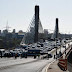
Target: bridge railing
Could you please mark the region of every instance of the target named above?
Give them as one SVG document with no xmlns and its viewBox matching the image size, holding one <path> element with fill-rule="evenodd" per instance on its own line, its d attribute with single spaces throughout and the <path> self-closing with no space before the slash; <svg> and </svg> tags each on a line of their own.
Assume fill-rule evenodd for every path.
<svg viewBox="0 0 72 72">
<path fill-rule="evenodd" d="M 59 57 L 58 62 L 58 66 L 64 71 L 68 70 L 67 69 L 67 58 L 68 53 L 72 50 L 72 45 L 68 45 L 68 46 L 64 52 L 63 53 L 61 57 Z M 67 54 L 65 55 L 65 51 L 66 51 L 68 52 L 66 52 Z"/>
<path fill-rule="evenodd" d="M 67 59 L 61 59 L 63 58 L 59 59 L 57 60 L 59 60 L 58 65 L 63 71 L 66 71 L 67 69 Z"/>
</svg>

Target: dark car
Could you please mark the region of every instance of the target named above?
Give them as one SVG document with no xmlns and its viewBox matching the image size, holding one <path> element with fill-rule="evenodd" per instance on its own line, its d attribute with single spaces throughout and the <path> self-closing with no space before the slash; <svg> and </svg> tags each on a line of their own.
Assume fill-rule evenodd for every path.
<svg viewBox="0 0 72 72">
<path fill-rule="evenodd" d="M 66 48 L 65 44 L 63 47 L 64 48 Z"/>
<path fill-rule="evenodd" d="M 52 54 L 48 54 L 48 58 L 52 58 Z"/>
<path fill-rule="evenodd" d="M 24 52 L 21 54 L 21 58 L 24 58 L 22 57 L 27 58 L 27 52 Z"/>
<path fill-rule="evenodd" d="M 47 51 L 51 51 L 53 49 L 49 48 L 48 49 Z"/>
<path fill-rule="evenodd" d="M 41 50 L 30 49 L 30 51 L 29 49 L 27 55 L 30 56 L 39 55 Z"/>
<path fill-rule="evenodd" d="M 11 53 L 9 52 L 5 52 L 4 55 L 4 57 L 11 57 Z"/>
</svg>

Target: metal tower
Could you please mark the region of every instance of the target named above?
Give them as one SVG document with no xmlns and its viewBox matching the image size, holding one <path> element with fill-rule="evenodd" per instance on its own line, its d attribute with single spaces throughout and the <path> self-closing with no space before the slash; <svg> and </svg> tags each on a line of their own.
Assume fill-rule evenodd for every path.
<svg viewBox="0 0 72 72">
<path fill-rule="evenodd" d="M 3 27 L 7 29 L 4 30 L 10 31 L 9 28 L 12 28 L 8 26 L 8 20 L 6 26 L 7 27 Z"/>
</svg>

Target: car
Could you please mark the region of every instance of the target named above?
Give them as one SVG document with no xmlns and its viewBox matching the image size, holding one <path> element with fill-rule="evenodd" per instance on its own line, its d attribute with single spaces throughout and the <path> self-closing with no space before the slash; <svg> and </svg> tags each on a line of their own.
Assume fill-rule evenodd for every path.
<svg viewBox="0 0 72 72">
<path fill-rule="evenodd" d="M 48 58 L 52 58 L 53 57 L 52 54 L 48 54 Z"/>
<path fill-rule="evenodd" d="M 56 48 L 57 48 L 57 46 L 53 47 Z"/>
<path fill-rule="evenodd" d="M 22 52 L 21 57 L 22 59 L 23 57 L 27 58 L 27 52 Z"/>
<path fill-rule="evenodd" d="M 25 45 L 20 47 L 24 48 L 23 49 L 27 48 L 27 45 Z"/>
<path fill-rule="evenodd" d="M 63 44 L 63 48 L 66 48 L 65 44 L 64 46 Z"/>
<path fill-rule="evenodd" d="M 9 51 L 5 51 L 4 56 L 5 57 L 11 57 L 11 53 Z"/>
<path fill-rule="evenodd" d="M 42 47 L 40 46 L 42 45 L 37 45 L 38 48 Z"/>
<path fill-rule="evenodd" d="M 4 56 L 5 50 L 6 49 L 0 49 L 0 57 L 3 56 Z"/>
<path fill-rule="evenodd" d="M 42 47 L 45 45 L 41 44 L 40 43 L 41 47 Z"/>
<path fill-rule="evenodd" d="M 53 49 L 49 48 L 48 49 L 47 51 L 51 51 Z"/>
<path fill-rule="evenodd" d="M 35 46 L 32 46 L 32 48 L 35 48 Z"/>
</svg>

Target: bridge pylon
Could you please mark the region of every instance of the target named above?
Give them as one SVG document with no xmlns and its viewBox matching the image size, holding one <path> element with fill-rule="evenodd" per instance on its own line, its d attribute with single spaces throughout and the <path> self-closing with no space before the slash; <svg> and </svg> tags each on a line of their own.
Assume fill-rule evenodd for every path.
<svg viewBox="0 0 72 72">
<path fill-rule="evenodd" d="M 52 39 L 57 39 L 59 36 L 59 31 L 58 22 L 58 18 L 56 18 L 56 23 L 54 32 L 51 38 Z"/>
<path fill-rule="evenodd" d="M 39 22 L 39 6 L 37 4 L 35 7 L 35 32 L 34 41 L 35 43 L 38 42 L 38 34 Z"/>
<path fill-rule="evenodd" d="M 37 4 L 35 7 L 35 12 L 30 24 L 29 25 L 29 26 L 20 44 L 21 45 L 26 44 L 30 44 L 38 42 L 39 38 L 40 40 L 40 36 L 43 32 L 43 28 L 39 17 L 39 6 Z"/>
</svg>

